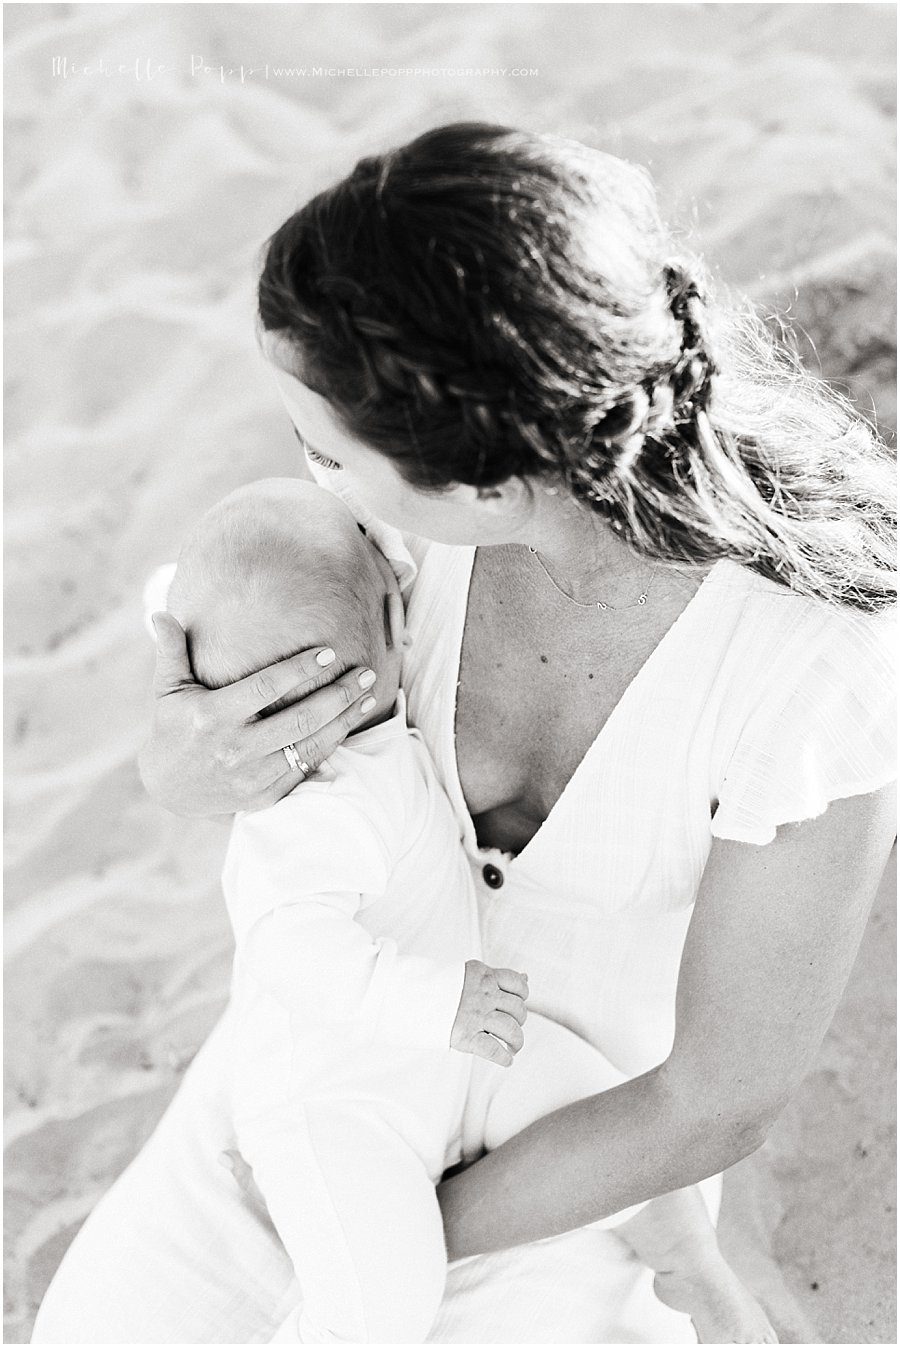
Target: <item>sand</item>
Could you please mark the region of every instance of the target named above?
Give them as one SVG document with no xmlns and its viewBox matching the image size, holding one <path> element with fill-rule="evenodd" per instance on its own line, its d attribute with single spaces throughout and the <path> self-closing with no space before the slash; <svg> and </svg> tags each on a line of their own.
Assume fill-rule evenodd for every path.
<svg viewBox="0 0 900 1347">
<path fill-rule="evenodd" d="M 893 431 L 893 8 L 886 5 L 323 5 L 9 5 L 7 9 L 7 527 L 6 1342 L 26 1342 L 35 1307 L 77 1225 L 148 1134 L 222 1005 L 231 949 L 216 878 L 227 830 L 219 823 L 173 819 L 144 798 L 134 761 L 146 722 L 152 651 L 141 626 L 140 587 L 201 509 L 244 480 L 292 471 L 296 445 L 252 340 L 254 252 L 289 210 L 364 154 L 447 120 L 474 117 L 569 133 L 649 165 L 668 214 L 692 225 L 726 278 L 802 322 L 804 352 Z M 760 1152 L 728 1174 L 722 1229 L 725 1247 L 777 1310 L 786 1339 L 828 1342 L 894 1342 L 893 1021 L 893 875 L 886 877 L 851 983 L 813 1071 Z M 537 76 L 246 76 L 238 67 L 274 65 L 538 67 Z"/>
</svg>

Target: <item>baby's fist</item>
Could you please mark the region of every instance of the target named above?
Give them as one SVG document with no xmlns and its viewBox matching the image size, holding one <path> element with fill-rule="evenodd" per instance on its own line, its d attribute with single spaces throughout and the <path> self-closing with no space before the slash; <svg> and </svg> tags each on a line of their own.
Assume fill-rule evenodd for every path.
<svg viewBox="0 0 900 1347">
<path fill-rule="evenodd" d="M 525 1002 L 528 995 L 527 976 L 511 969 L 491 967 L 478 960 L 469 960 L 466 964 L 464 986 L 451 1034 L 451 1048 L 480 1056 L 508 1068 L 525 1041 L 522 1029 L 527 1013 Z"/>
</svg>

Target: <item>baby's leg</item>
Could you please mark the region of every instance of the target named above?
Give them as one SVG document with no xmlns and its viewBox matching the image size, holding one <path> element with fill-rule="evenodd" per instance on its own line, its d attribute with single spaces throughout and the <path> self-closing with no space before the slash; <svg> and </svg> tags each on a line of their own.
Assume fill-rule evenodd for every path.
<svg viewBox="0 0 900 1347">
<path fill-rule="evenodd" d="M 777 1342 L 777 1338 L 760 1306 L 724 1261 L 706 1206 L 698 1190 L 690 1187 L 623 1210 L 596 1223 L 597 1228 L 612 1228 L 657 1275 L 654 1288 L 664 1303 L 691 1315 L 701 1342 Z M 611 1089 L 628 1079 L 590 1045 L 553 1021 L 531 1013 L 525 1027 L 525 1044 L 512 1066 L 495 1084 L 485 1118 L 484 1145 L 489 1151 L 546 1114 L 576 1100 Z"/>
<path fill-rule="evenodd" d="M 303 1302 L 273 1341 L 380 1343 L 424 1343 L 442 1299 L 446 1275 L 446 1253 L 436 1191 L 421 1160 L 399 1135 L 365 1104 L 328 1102 L 298 1106 L 286 1128 L 273 1133 L 240 1135 L 240 1149 L 294 1266 Z"/>
<path fill-rule="evenodd" d="M 579 1099 L 611 1089 L 628 1079 L 600 1053 L 575 1034 L 541 1015 L 530 1012 L 524 1028 L 525 1042 L 510 1068 L 505 1072 L 479 1070 L 481 1079 L 489 1081 L 489 1101 L 483 1114 L 483 1141 L 489 1152 L 538 1119 Z M 609 1229 L 621 1226 L 648 1204 L 641 1203 L 596 1222 L 596 1227 Z"/>
</svg>

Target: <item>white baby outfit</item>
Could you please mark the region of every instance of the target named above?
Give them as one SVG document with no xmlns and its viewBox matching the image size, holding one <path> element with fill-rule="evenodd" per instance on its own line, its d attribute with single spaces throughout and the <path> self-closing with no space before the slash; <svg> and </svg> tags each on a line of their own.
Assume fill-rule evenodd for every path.
<svg viewBox="0 0 900 1347">
<path fill-rule="evenodd" d="M 342 495 L 392 562 L 406 592 L 412 642 L 403 672 L 410 721 L 421 733 L 451 801 L 472 869 L 486 961 L 526 969 L 532 990 L 529 1004 L 578 1031 L 630 1078 L 664 1059 L 672 1045 L 677 971 L 702 872 L 715 837 L 764 846 L 781 824 L 814 818 L 832 801 L 870 791 L 895 778 L 894 614 L 872 616 L 801 597 L 728 561 L 718 563 L 630 685 L 537 834 L 516 859 L 478 846 L 457 776 L 454 735 L 456 687 L 474 549 L 423 543 L 378 523 L 349 494 L 339 474 L 312 467 L 318 479 Z M 266 1342 L 300 1295 L 273 1232 L 235 1195 L 233 1179 L 209 1158 L 230 1136 L 222 1082 L 226 1060 L 227 1013 L 195 1061 L 155 1135 L 80 1231 L 43 1305 L 35 1342 Z M 608 1230 L 588 1229 L 451 1265 L 444 1299 L 429 1343 L 668 1343 L 696 1341 L 690 1322 L 654 1299 L 651 1278 Z M 718 1180 L 705 1184 L 714 1210 Z"/>
<path fill-rule="evenodd" d="M 302 1317 L 288 1324 L 280 1337 L 307 1342 L 422 1341 L 432 1324 L 443 1292 L 446 1258 L 434 1187 L 459 1139 L 471 1058 L 450 1048 L 451 1031 L 463 988 L 466 960 L 481 954 L 474 891 L 452 810 L 436 780 L 420 735 L 406 727 L 403 693 L 392 719 L 353 735 L 318 774 L 269 809 L 236 816 L 225 863 L 222 882 L 235 937 L 230 1088 L 237 1149 L 247 1161 L 304 1288 Z"/>
<path fill-rule="evenodd" d="M 236 942 L 232 996 L 237 1018 L 233 1056 L 233 1099 L 239 1126 L 249 1134 L 270 1125 L 276 1110 L 300 1098 L 377 1099 L 382 1091 L 435 1182 L 445 1167 L 449 1119 L 458 1118 L 468 1085 L 468 1056 L 450 1049 L 451 1032 L 462 992 L 466 960 L 480 957 L 481 944 L 472 881 L 454 817 L 419 734 L 407 727 L 403 691 L 391 719 L 353 735 L 310 780 L 268 809 L 236 815 L 223 870 L 223 888 Z"/>
</svg>

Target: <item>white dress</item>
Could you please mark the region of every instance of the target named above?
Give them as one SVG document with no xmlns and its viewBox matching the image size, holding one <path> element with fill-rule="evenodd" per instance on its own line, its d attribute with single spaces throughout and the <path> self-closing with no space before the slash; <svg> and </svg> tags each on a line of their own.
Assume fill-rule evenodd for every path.
<svg viewBox="0 0 900 1347">
<path fill-rule="evenodd" d="M 631 682 L 536 835 L 516 857 L 479 846 L 458 778 L 455 741 L 456 693 L 475 547 L 449 547 L 406 536 L 374 519 L 345 489 L 338 473 L 310 464 L 319 482 L 341 495 L 390 559 L 406 592 L 410 645 L 403 672 L 410 722 L 421 731 L 455 811 L 474 873 L 486 960 L 529 971 L 530 1007 L 576 1031 L 628 1076 L 639 1075 L 666 1058 L 673 1042 L 677 973 L 695 898 L 714 836 L 762 846 L 774 839 L 777 825 L 816 817 L 833 800 L 872 791 L 896 778 L 895 619 L 893 611 L 870 615 L 808 599 L 729 561 L 718 562 Z M 451 1270 L 447 1299 L 430 1342 L 694 1341 L 684 1317 L 651 1304 L 648 1277 L 636 1276 L 607 1232 L 581 1231 L 487 1258 L 466 1260 Z M 709 1205 L 717 1210 L 720 1179 L 704 1184 Z M 534 1319 L 535 1286 L 545 1290 L 542 1313 Z"/>
<path fill-rule="evenodd" d="M 765 845 L 781 823 L 813 818 L 832 800 L 873 790 L 894 778 L 892 615 L 872 617 L 800 597 L 728 561 L 718 562 L 634 678 L 537 833 L 516 858 L 478 847 L 457 774 L 454 735 L 456 688 L 474 549 L 431 546 L 425 553 L 408 608 L 413 641 L 404 675 L 410 719 L 422 732 L 456 811 L 478 879 L 486 958 L 528 968 L 533 1008 L 561 1020 L 600 1048 L 618 1068 L 637 1075 L 666 1057 L 673 1038 L 675 987 L 684 936 L 713 837 Z M 489 887 L 481 871 L 487 863 L 504 875 L 503 887 Z"/>
<path fill-rule="evenodd" d="M 765 846 L 780 824 L 816 817 L 833 800 L 871 791 L 895 778 L 894 614 L 865 615 L 798 596 L 730 562 L 718 562 L 631 683 L 535 837 L 516 858 L 479 848 L 458 780 L 453 729 L 459 661 L 474 551 L 405 539 L 348 501 L 394 565 L 407 595 L 412 643 L 403 673 L 410 719 L 425 739 L 455 810 L 475 877 L 486 960 L 528 970 L 533 1008 L 577 1031 L 629 1077 L 662 1061 L 672 1044 L 677 973 L 692 906 L 714 836 Z M 199 1053 L 155 1135 L 80 1231 L 43 1305 L 35 1342 L 266 1342 L 296 1299 L 289 1261 L 214 1159 L 229 1144 L 227 1111 L 221 1088 L 226 1038 L 224 1021 Z M 612 1232 L 590 1229 L 454 1264 L 430 1343 L 673 1343 L 696 1341 L 689 1320 L 655 1301 L 650 1277 Z M 339 476 L 311 466 L 321 482 L 345 496 Z M 714 1212 L 720 1180 L 703 1185 Z"/>
</svg>

